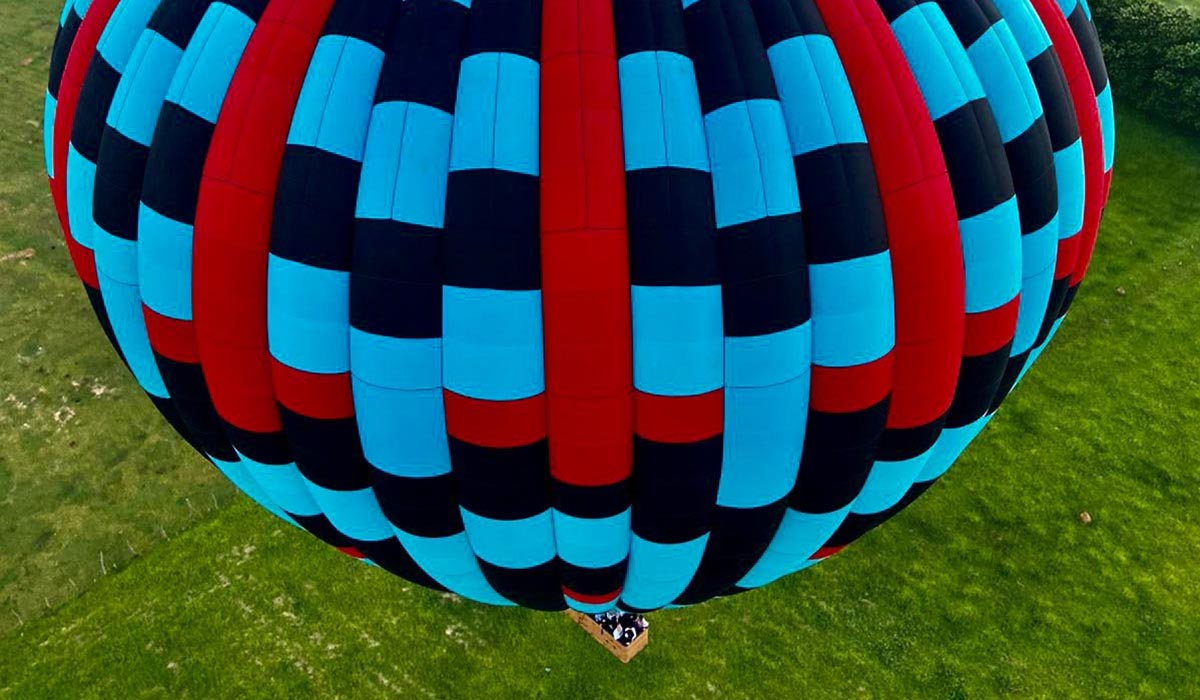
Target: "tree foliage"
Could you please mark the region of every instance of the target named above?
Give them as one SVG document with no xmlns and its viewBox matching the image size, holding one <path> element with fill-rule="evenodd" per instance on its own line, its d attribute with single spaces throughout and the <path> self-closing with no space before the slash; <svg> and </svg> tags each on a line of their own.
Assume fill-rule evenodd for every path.
<svg viewBox="0 0 1200 700">
<path fill-rule="evenodd" d="M 1200 132 L 1200 16 L 1186 9 L 1168 7 L 1159 0 L 1093 0 L 1094 19 L 1099 30 L 1106 60 L 1116 90 L 1172 122 Z"/>
</svg>

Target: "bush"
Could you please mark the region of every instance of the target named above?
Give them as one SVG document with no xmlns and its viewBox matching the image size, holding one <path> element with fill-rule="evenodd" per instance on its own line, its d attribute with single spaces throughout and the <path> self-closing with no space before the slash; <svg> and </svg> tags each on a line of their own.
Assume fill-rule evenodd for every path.
<svg viewBox="0 0 1200 700">
<path fill-rule="evenodd" d="M 1200 132 L 1200 16 L 1182 8 L 1169 8 L 1159 0 L 1092 0 L 1093 16 L 1100 35 L 1109 72 L 1116 90 L 1169 121 Z"/>
</svg>

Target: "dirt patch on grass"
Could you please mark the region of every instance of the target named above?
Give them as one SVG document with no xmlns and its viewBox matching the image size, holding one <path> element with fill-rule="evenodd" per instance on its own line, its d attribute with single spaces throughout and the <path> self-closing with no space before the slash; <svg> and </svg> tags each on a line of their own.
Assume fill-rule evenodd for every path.
<svg viewBox="0 0 1200 700">
<path fill-rule="evenodd" d="M 27 261 L 35 256 L 35 251 L 31 247 L 14 252 L 0 255 L 0 264 L 6 263 Z"/>
</svg>

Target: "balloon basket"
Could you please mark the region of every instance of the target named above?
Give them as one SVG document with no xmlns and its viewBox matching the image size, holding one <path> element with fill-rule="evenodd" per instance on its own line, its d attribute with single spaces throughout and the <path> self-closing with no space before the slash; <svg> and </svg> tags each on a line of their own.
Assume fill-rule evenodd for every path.
<svg viewBox="0 0 1200 700">
<path fill-rule="evenodd" d="M 627 664 L 648 645 L 649 629 L 642 629 L 632 641 L 627 644 L 623 644 L 601 626 L 592 616 L 569 609 L 566 614 L 593 637 L 598 643 L 623 663 Z"/>
</svg>

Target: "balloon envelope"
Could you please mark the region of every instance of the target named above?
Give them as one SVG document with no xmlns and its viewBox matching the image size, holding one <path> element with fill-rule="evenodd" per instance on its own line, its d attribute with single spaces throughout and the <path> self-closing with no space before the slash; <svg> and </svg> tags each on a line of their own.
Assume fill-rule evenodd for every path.
<svg viewBox="0 0 1200 700">
<path fill-rule="evenodd" d="M 947 470 L 990 418 L 1057 329 L 1087 268 L 1108 188 L 1114 152 L 1111 92 L 1085 0 L 70 0 L 60 20 L 46 102 L 46 170 L 73 261 L 104 330 L 151 400 L 180 434 L 262 507 L 348 553 L 415 582 L 487 603 L 589 612 L 685 605 L 763 585 L 829 557 L 910 503 Z"/>
</svg>

